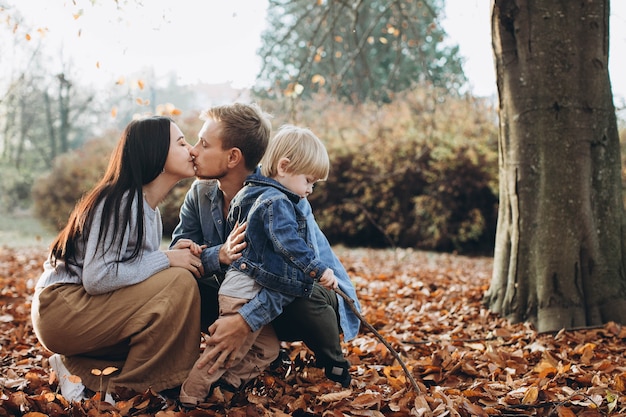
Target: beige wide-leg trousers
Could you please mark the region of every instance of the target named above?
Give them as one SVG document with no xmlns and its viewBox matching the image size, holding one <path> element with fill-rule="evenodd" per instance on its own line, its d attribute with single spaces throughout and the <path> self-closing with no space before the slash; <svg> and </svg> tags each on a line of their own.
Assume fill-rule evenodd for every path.
<svg viewBox="0 0 626 417">
<path fill-rule="evenodd" d="M 112 365 L 120 370 L 109 378 L 109 389 L 124 387 L 141 392 L 151 388 L 157 392 L 179 386 L 184 381 L 198 356 L 200 347 L 200 298 L 197 284 L 192 274 L 183 268 L 171 267 L 152 276 L 144 282 L 101 295 L 88 295 L 82 285 L 68 284 L 56 284 L 36 292 L 32 303 L 32 320 L 35 332 L 41 343 L 51 351 L 64 355 L 64 363 L 71 373 L 80 377 L 87 388 L 97 392 L 100 386 L 100 377 L 92 374 L 92 369 L 103 369 Z"/>
</svg>

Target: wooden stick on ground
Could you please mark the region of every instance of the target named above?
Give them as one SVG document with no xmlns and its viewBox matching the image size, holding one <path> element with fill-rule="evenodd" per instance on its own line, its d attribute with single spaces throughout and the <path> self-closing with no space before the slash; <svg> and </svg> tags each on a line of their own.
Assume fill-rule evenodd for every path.
<svg viewBox="0 0 626 417">
<path fill-rule="evenodd" d="M 359 319 L 363 325 L 371 331 L 386 347 L 393 356 L 400 364 L 410 382 L 417 393 L 422 393 L 406 365 L 399 355 L 395 350 L 373 326 L 369 324 L 356 308 L 352 299 L 346 295 L 343 291 L 336 287 L 335 292 L 339 295 L 345 300 L 349 307 L 353 312 Z"/>
</svg>

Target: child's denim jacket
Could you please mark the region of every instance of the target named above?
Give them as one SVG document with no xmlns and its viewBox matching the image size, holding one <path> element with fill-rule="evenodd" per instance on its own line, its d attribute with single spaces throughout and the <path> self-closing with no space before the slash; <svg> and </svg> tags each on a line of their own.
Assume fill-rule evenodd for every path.
<svg viewBox="0 0 626 417">
<path fill-rule="evenodd" d="M 244 188 L 236 195 L 232 202 L 228 220 L 232 227 L 237 222 L 247 221 L 246 238 L 247 245 L 240 258 L 233 262 L 231 266 L 255 279 L 258 283 L 270 289 L 298 297 L 310 297 L 314 281 L 318 280 L 329 266 L 325 264 L 316 256 L 316 252 L 308 238 L 306 217 L 298 207 L 299 197 L 273 179 L 254 173 L 246 180 Z"/>
</svg>

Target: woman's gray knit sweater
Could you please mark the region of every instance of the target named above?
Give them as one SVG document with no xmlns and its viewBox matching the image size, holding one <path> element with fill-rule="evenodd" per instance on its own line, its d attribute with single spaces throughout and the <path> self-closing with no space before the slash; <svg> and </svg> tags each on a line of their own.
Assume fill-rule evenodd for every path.
<svg viewBox="0 0 626 417">
<path fill-rule="evenodd" d="M 162 222 L 158 208 L 152 209 L 143 198 L 144 212 L 144 236 L 142 242 L 136 242 L 137 228 L 137 222 L 132 218 L 123 235 L 110 245 L 113 238 L 109 233 L 104 242 L 98 242 L 103 205 L 102 201 L 96 209 L 90 231 L 85 231 L 88 235 L 86 245 L 78 245 L 77 250 L 76 261 L 77 265 L 70 265 L 58 260 L 56 267 L 51 266 L 49 260 L 44 263 L 44 271 L 37 283 L 36 287 L 41 288 L 57 283 L 82 284 L 88 294 L 93 295 L 103 294 L 144 281 L 151 276 L 169 267 L 169 260 L 165 253 L 160 250 L 162 235 Z M 130 255 L 139 244 L 139 255 L 132 260 L 128 260 Z M 137 211 L 137 199 L 133 198 L 132 213 Z M 121 263 L 117 250 L 121 246 Z"/>
</svg>

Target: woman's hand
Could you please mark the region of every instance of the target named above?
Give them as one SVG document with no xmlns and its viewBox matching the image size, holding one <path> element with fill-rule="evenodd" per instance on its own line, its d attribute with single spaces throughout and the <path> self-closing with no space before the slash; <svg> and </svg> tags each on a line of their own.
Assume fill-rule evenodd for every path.
<svg viewBox="0 0 626 417">
<path fill-rule="evenodd" d="M 234 314 L 218 318 L 208 329 L 210 336 L 206 341 L 207 345 L 206 349 L 196 364 L 199 369 L 203 368 L 213 361 L 212 365 L 208 371 L 209 375 L 213 373 L 223 366 L 227 368 L 237 361 L 241 359 L 238 355 L 242 340 L 252 331 L 240 314 Z"/>
<path fill-rule="evenodd" d="M 181 267 L 191 271 L 196 278 L 200 278 L 204 273 L 204 269 L 199 255 L 193 255 L 191 248 L 184 248 L 182 249 L 173 249 L 165 251 L 170 263 L 170 266 L 177 267 Z"/>
<path fill-rule="evenodd" d="M 332 290 L 338 288 L 338 282 L 336 277 L 332 269 L 328 268 L 324 272 L 322 276 L 319 280 L 320 285 L 324 287 Z"/>
<path fill-rule="evenodd" d="M 186 249 L 186 248 L 190 249 L 191 253 L 199 257 L 201 254 L 203 249 L 207 247 L 206 245 L 200 245 L 196 243 L 189 239 L 184 239 L 184 238 L 177 241 L 171 249 Z"/>
<path fill-rule="evenodd" d="M 243 249 L 245 248 L 247 244 L 244 239 L 245 235 L 246 224 L 245 222 L 240 225 L 237 223 L 227 238 L 225 242 L 221 247 L 219 251 L 219 262 L 224 265 L 230 265 L 235 260 L 241 257 Z"/>
</svg>

